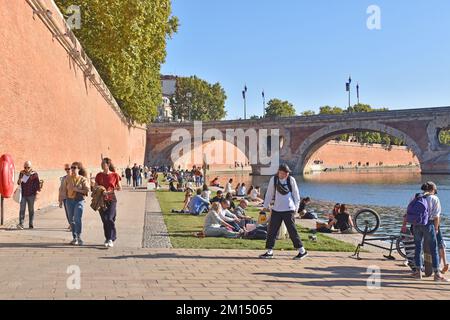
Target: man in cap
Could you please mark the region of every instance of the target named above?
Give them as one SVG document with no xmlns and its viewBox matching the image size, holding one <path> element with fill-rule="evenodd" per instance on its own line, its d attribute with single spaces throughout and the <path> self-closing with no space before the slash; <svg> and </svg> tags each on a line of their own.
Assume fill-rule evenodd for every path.
<svg viewBox="0 0 450 320">
<path fill-rule="evenodd" d="M 276 238 L 283 221 L 288 231 L 291 240 L 295 248 L 299 250 L 298 255 L 293 259 L 302 261 L 308 254 L 304 248 L 301 240 L 296 228 L 295 219 L 295 213 L 299 210 L 300 198 L 298 187 L 294 178 L 290 175 L 291 171 L 286 163 L 279 166 L 277 174 L 270 180 L 266 194 L 264 204 L 264 211 L 270 211 L 270 206 L 273 201 L 272 211 L 269 224 L 266 246 L 267 252 L 259 257 L 262 259 L 273 259 L 273 250 Z"/>
</svg>

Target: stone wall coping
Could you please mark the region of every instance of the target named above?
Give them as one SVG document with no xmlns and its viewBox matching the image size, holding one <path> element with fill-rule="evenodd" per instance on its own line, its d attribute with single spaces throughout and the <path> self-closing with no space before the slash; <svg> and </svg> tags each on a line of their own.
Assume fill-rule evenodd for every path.
<svg viewBox="0 0 450 320">
<path fill-rule="evenodd" d="M 439 116 L 450 116 L 450 107 L 435 107 L 433 108 L 422 108 L 414 109 L 394 110 L 378 112 L 356 113 L 348 113 L 337 115 L 326 115 L 300 116 L 280 118 L 257 119 L 253 120 L 229 120 L 202 122 L 203 126 L 207 128 L 217 128 L 222 129 L 238 127 L 244 128 L 259 127 L 277 127 L 281 121 L 287 127 L 294 126 L 299 124 L 318 125 L 325 125 L 330 122 L 343 121 L 357 121 L 378 120 L 383 119 L 393 121 L 400 121 L 406 119 L 422 120 L 429 119 Z M 170 123 L 150 123 L 149 129 L 156 129 L 160 130 L 165 128 L 169 130 L 180 128 L 189 128 L 193 127 L 193 122 L 184 122 L 180 123 L 172 122 Z"/>
</svg>

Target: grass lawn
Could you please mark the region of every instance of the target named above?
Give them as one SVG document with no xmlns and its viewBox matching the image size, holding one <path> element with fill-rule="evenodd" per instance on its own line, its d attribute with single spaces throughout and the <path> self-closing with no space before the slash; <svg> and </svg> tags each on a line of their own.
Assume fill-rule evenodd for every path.
<svg viewBox="0 0 450 320">
<path fill-rule="evenodd" d="M 203 216 L 180 215 L 171 213 L 172 209 L 180 210 L 183 205 L 184 193 L 174 193 L 166 191 L 158 191 L 157 195 L 170 236 L 171 242 L 174 248 L 216 249 L 221 249 L 264 250 L 266 241 L 260 240 L 231 239 L 219 238 L 196 238 L 195 233 L 202 231 L 205 217 Z M 310 241 L 308 237 L 311 233 L 309 230 L 297 226 L 306 249 L 312 251 L 351 252 L 355 251 L 355 246 L 338 240 L 333 239 L 322 234 L 317 234 L 317 242 Z M 289 240 L 277 240 L 275 249 L 288 250 L 293 250 L 292 242 Z M 246 211 L 247 215 L 258 218 L 259 208 L 249 207 Z"/>
</svg>

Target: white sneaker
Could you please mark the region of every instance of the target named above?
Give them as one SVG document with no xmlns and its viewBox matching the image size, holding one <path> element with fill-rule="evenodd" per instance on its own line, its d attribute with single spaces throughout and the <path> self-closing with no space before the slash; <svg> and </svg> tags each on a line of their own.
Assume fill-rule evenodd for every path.
<svg viewBox="0 0 450 320">
<path fill-rule="evenodd" d="M 115 247 L 114 246 L 114 242 L 111 240 L 108 241 L 108 246 L 111 248 Z"/>
<path fill-rule="evenodd" d="M 104 245 L 107 249 L 109 246 L 109 241 L 105 241 L 104 244 Z"/>
</svg>

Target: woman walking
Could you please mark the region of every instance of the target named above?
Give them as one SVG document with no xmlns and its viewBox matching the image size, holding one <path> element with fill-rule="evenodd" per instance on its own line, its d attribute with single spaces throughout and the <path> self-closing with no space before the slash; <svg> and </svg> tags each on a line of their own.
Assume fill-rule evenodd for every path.
<svg viewBox="0 0 450 320">
<path fill-rule="evenodd" d="M 89 183 L 87 177 L 87 173 L 81 162 L 73 162 L 70 168 L 71 172 L 70 176 L 65 179 L 65 187 L 67 194 L 67 198 L 66 202 L 68 214 L 68 218 L 71 225 L 73 239 L 70 245 L 82 246 L 83 242 L 81 238 L 82 228 L 82 218 L 84 210 L 85 200 L 89 192 Z"/>
<path fill-rule="evenodd" d="M 120 192 L 122 188 L 120 182 L 121 178 L 116 172 L 115 168 L 110 158 L 104 158 L 101 165 L 103 171 L 97 174 L 95 181 L 95 186 L 103 186 L 106 190 L 104 194 L 106 208 L 100 210 L 100 214 L 103 224 L 105 238 L 105 242 L 104 244 L 106 248 L 112 248 L 117 238 L 116 225 L 115 227 L 117 199 L 115 193 L 116 190 Z"/>
<path fill-rule="evenodd" d="M 60 178 L 61 182 L 59 190 L 59 195 L 58 199 L 60 208 L 64 208 L 67 220 L 69 225 L 68 230 L 71 231 L 72 227 L 72 225 L 69 218 L 67 207 L 67 196 L 66 179 L 70 178 L 71 174 L 71 169 L 69 164 L 64 165 L 66 174 L 67 175 Z"/>
</svg>

